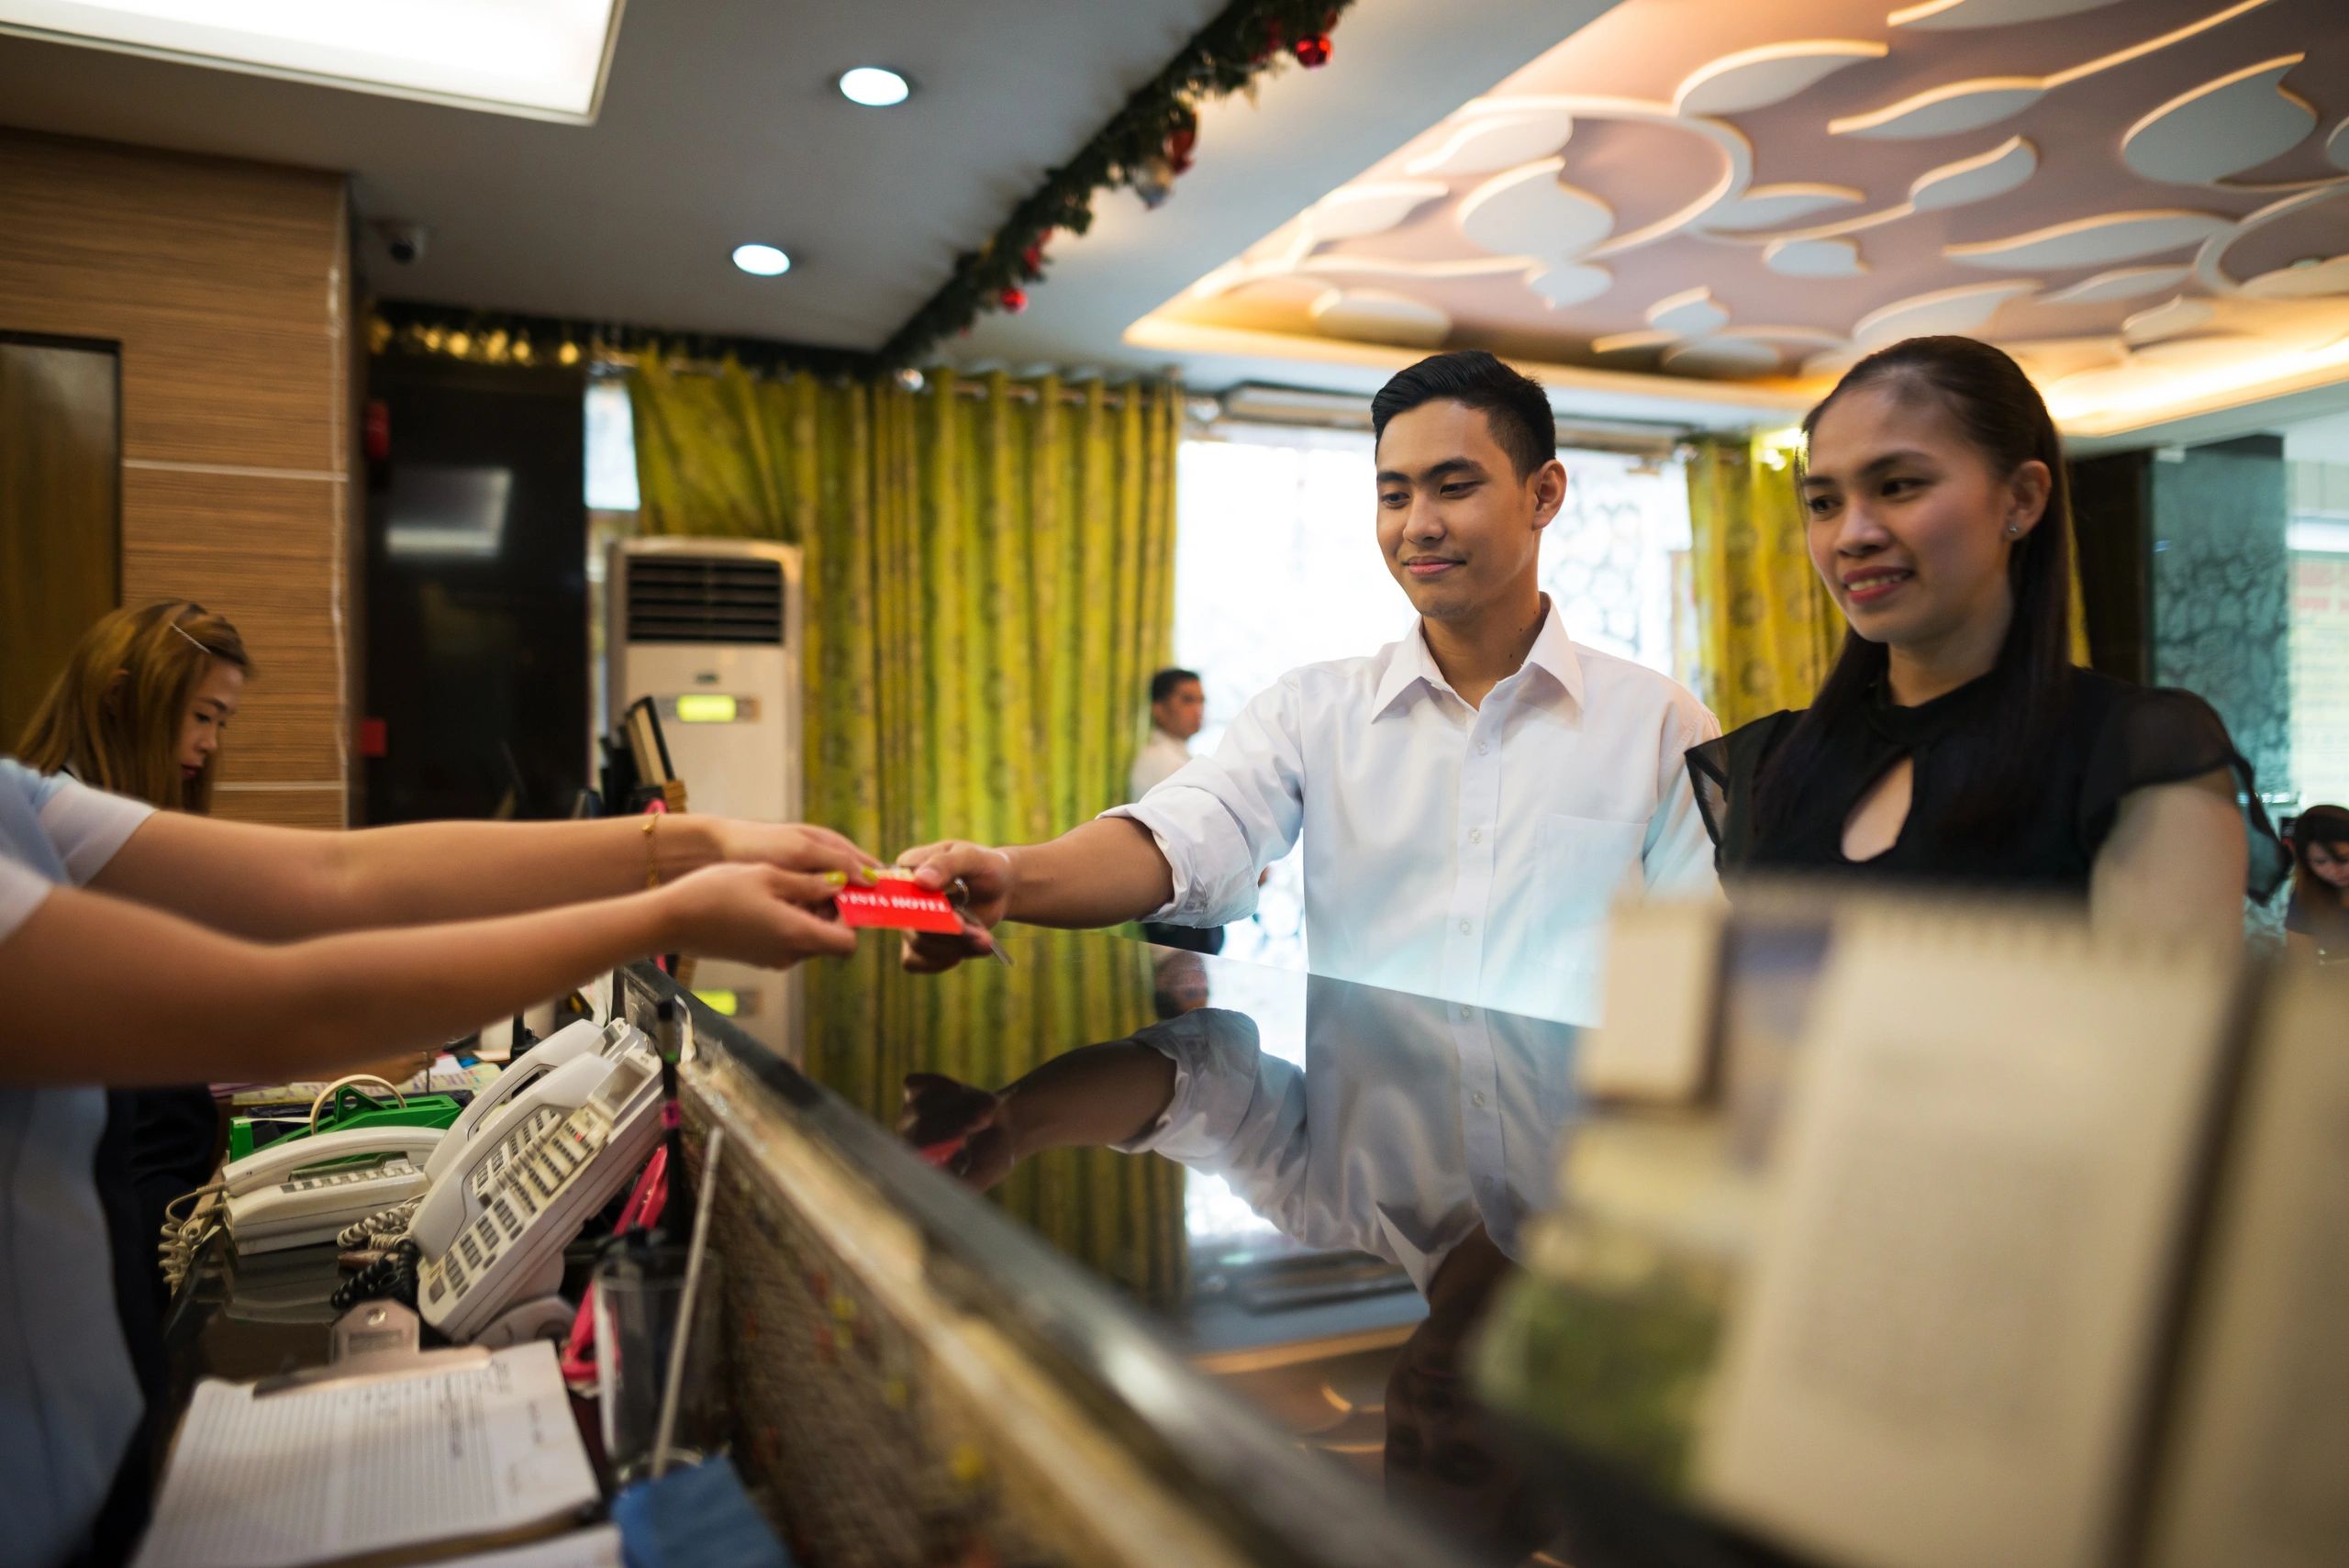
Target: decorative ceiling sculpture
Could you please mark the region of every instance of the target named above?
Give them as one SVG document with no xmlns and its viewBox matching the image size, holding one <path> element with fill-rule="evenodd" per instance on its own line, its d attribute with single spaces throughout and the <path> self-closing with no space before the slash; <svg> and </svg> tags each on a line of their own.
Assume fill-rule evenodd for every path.
<svg viewBox="0 0 2349 1568">
<path fill-rule="evenodd" d="M 2009 344 L 2076 419 L 2161 407 L 2161 400 L 2349 373 L 2349 7 L 2331 0 L 1943 0 L 1888 10 L 1884 0 L 1623 0 L 1623 4 L 1206 277 L 1149 318 L 1153 329 L 1205 327 L 1420 347 L 1478 344 L 1530 360 L 1721 379 L 1791 381 L 1831 374 L 1869 349 L 1920 332 L 1964 331 Z"/>
</svg>

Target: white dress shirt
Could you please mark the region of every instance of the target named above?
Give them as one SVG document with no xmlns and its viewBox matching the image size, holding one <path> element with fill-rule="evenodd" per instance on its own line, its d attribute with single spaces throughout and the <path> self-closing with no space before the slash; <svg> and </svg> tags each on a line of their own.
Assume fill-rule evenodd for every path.
<svg viewBox="0 0 2349 1568">
<path fill-rule="evenodd" d="M 1645 667 L 1572 643 L 1553 604 L 1525 662 L 1472 709 L 1443 679 L 1415 623 L 1408 636 L 1370 656 L 1301 666 L 1246 705 L 1211 757 L 1195 759 L 1137 803 L 1110 810 L 1148 827 L 1173 870 L 1174 898 L 1146 919 L 1198 928 L 1226 925 L 1252 912 L 1259 873 L 1302 839 L 1308 962 L 1314 973 L 1576 1024 L 1598 1021 L 1605 918 L 1619 892 L 1701 893 L 1716 886 L 1711 849 L 1687 779 L 1685 751 L 1720 733 L 1713 716 L 1684 688 Z"/>
<path fill-rule="evenodd" d="M 1137 801 L 1191 761 L 1187 742 L 1170 734 L 1153 724 L 1149 737 L 1135 760 L 1130 774 L 1130 796 Z"/>
<path fill-rule="evenodd" d="M 1402 1265 L 1423 1292 L 1449 1253 L 1481 1225 L 1504 1254 L 1518 1257 L 1522 1223 L 1550 1207 L 1561 1140 L 1575 1117 L 1575 1030 L 1558 1024 L 1315 977 L 1309 982 L 1303 1067 L 1275 1053 L 1293 1041 L 1261 1041 L 1257 1023 L 1240 1012 L 1208 1006 L 1135 1035 L 1175 1064 L 1175 1089 L 1163 1116 L 1141 1138 L 1118 1147 L 1129 1152 L 1153 1151 L 1226 1180 L 1236 1195 L 1286 1234 L 1315 1248 L 1361 1250 Z"/>
</svg>

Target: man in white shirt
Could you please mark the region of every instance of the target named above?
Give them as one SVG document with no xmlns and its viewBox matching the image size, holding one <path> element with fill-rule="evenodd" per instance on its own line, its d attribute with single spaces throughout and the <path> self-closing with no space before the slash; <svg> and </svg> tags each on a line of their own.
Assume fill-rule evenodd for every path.
<svg viewBox="0 0 2349 1568">
<path fill-rule="evenodd" d="M 1686 778 L 1685 751 L 1720 733 L 1712 716 L 1685 689 L 1644 667 L 1574 644 L 1538 582 L 1539 539 L 1565 498 L 1551 410 L 1540 386 L 1481 350 L 1436 355 L 1398 374 L 1375 396 L 1377 545 L 1419 616 L 1403 639 L 1373 655 L 1300 667 L 1247 704 L 1211 758 L 1196 759 L 1144 796 L 1044 844 L 996 850 L 950 840 L 900 856 L 927 887 L 962 879 L 978 928 L 1008 917 L 1046 926 L 1091 927 L 1140 918 L 1192 926 L 1219 926 L 1252 911 L 1259 873 L 1303 838 L 1308 962 L 1318 973 L 1574 1023 L 1597 1020 L 1605 915 L 1620 891 L 1700 892 L 1715 885 L 1709 846 Z M 917 972 L 946 968 L 991 943 L 984 935 L 908 938 L 903 962 Z"/>
<path fill-rule="evenodd" d="M 1189 743 L 1204 725 L 1205 700 L 1200 677 L 1193 671 L 1170 667 L 1153 674 L 1150 686 L 1152 728 L 1130 772 L 1130 796 L 1137 801 L 1190 761 Z"/>
</svg>

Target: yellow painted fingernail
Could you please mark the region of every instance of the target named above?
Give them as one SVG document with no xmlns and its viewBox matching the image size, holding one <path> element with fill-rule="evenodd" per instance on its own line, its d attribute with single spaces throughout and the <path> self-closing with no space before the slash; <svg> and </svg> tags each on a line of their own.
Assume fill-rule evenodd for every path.
<svg viewBox="0 0 2349 1568">
<path fill-rule="evenodd" d="M 824 880 L 829 885 L 839 887 L 847 885 L 848 877 L 845 872 L 836 870 L 824 873 Z"/>
</svg>

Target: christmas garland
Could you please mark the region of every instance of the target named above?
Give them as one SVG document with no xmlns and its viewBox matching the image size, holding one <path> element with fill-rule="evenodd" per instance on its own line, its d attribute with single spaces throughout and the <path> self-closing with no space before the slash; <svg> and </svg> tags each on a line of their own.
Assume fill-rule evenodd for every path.
<svg viewBox="0 0 2349 1568">
<path fill-rule="evenodd" d="M 735 360 L 754 372 L 864 375 L 917 366 L 943 339 L 968 328 L 984 311 L 1024 311 L 1030 285 L 1044 277 L 1048 242 L 1061 229 L 1081 235 L 1090 228 L 1093 200 L 1103 189 L 1131 188 L 1152 208 L 1161 205 L 1195 160 L 1199 104 L 1237 92 L 1254 94 L 1259 79 L 1292 62 L 1315 70 L 1331 58 L 1330 32 L 1352 0 L 1233 0 L 1122 106 L 1089 143 L 1015 208 L 989 241 L 958 257 L 949 281 L 875 352 L 811 347 L 751 338 L 686 333 L 507 312 L 476 311 L 406 302 L 378 301 L 369 328 L 373 352 L 421 354 L 496 364 L 570 366 L 651 351 L 703 361 Z"/>
<path fill-rule="evenodd" d="M 1252 92 L 1259 77 L 1293 60 L 1308 70 L 1326 64 L 1331 53 L 1330 34 L 1350 0 L 1235 0 L 1212 20 L 1068 162 L 1051 172 L 1043 186 L 1019 204 L 988 243 L 958 258 L 950 280 L 877 351 L 878 361 L 890 368 L 917 364 L 941 340 L 969 327 L 984 312 L 997 309 L 1017 313 L 1026 308 L 1028 285 L 1044 276 L 1046 246 L 1058 229 L 1082 235 L 1091 225 L 1093 198 L 1102 190 L 1129 186 L 1153 208 L 1167 197 L 1174 181 L 1191 166 L 1196 150 L 1198 104 L 1239 91 Z"/>
<path fill-rule="evenodd" d="M 414 302 L 378 300 L 370 308 L 369 346 L 373 353 L 438 357 L 494 365 L 575 367 L 606 364 L 650 353 L 694 363 L 737 362 L 755 374 L 780 375 L 803 371 L 825 376 L 870 376 L 876 368 L 874 356 L 860 350 L 804 345 L 749 337 L 706 334 L 510 312 L 479 310 Z"/>
</svg>

